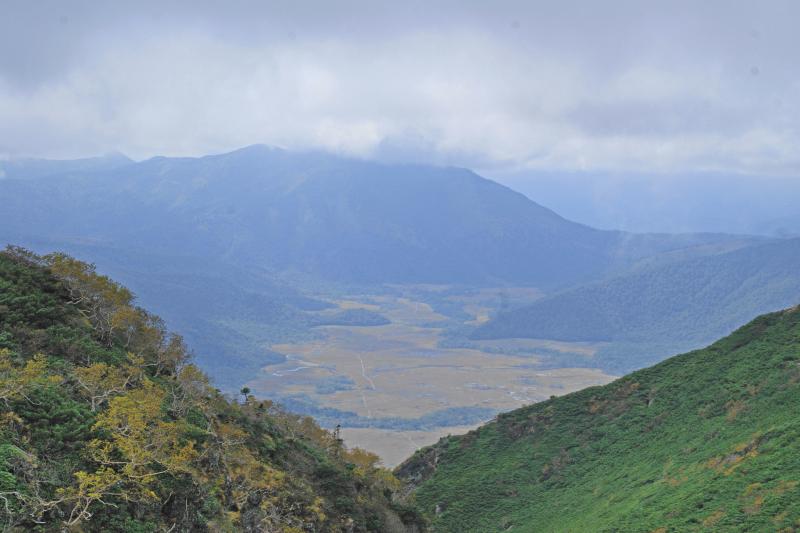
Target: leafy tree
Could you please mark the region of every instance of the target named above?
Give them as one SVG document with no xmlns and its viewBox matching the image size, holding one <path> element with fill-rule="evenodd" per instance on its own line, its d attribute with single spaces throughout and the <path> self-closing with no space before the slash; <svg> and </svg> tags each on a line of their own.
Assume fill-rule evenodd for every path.
<svg viewBox="0 0 800 533">
<path fill-rule="evenodd" d="M 111 366 L 105 363 L 96 363 L 86 367 L 75 368 L 75 376 L 78 383 L 90 400 L 91 410 L 95 411 L 113 396 L 124 393 L 126 389 L 131 382 L 135 375 L 126 368 L 122 368 Z"/>
</svg>

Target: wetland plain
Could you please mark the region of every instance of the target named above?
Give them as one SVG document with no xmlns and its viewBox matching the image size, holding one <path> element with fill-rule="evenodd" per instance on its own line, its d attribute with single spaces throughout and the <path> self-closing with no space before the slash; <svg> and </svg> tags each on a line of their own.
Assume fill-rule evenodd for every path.
<svg viewBox="0 0 800 533">
<path fill-rule="evenodd" d="M 444 435 L 463 433 L 501 412 L 594 385 L 607 383 L 615 377 L 591 367 L 590 361 L 599 346 L 587 343 L 568 343 L 530 339 L 514 339 L 498 341 L 453 342 L 451 331 L 460 324 L 476 324 L 486 319 L 498 302 L 514 298 L 523 301 L 538 297 L 533 289 L 503 289 L 446 293 L 430 299 L 431 289 L 408 291 L 404 294 L 363 294 L 329 301 L 335 306 L 327 314 L 361 308 L 385 317 L 390 323 L 376 326 L 340 325 L 314 327 L 314 337 L 291 343 L 271 344 L 268 349 L 286 355 L 286 362 L 266 366 L 247 385 L 258 396 L 285 400 L 298 398 L 320 411 L 314 415 L 329 427 L 340 422 L 345 443 L 377 453 L 387 466 L 392 466 L 418 448 L 433 443 Z M 560 367 L 552 362 L 562 353 L 571 366 Z M 339 421 L 336 413 L 349 413 Z M 448 310 L 446 314 L 437 311 L 436 307 Z M 573 364 L 584 359 L 586 366 Z"/>
</svg>

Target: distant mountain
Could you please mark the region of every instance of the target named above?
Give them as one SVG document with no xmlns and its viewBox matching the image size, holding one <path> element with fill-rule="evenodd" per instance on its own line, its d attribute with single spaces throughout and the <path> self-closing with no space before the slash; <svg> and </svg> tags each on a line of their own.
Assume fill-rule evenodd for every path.
<svg viewBox="0 0 800 533">
<path fill-rule="evenodd" d="M 255 145 L 232 153 L 198 158 L 156 158 L 109 169 L 69 170 L 57 176 L 33 180 L 4 179 L 0 184 L 4 207 L 0 215 L 0 238 L 17 243 L 44 236 L 55 241 L 112 244 L 159 253 L 211 257 L 241 265 L 256 265 L 280 271 L 294 271 L 336 281 L 357 282 L 522 283 L 545 287 L 561 287 L 599 278 L 649 257 L 677 250 L 693 250 L 701 254 L 709 253 L 708 245 L 739 246 L 739 238 L 719 235 L 639 235 L 597 230 L 566 220 L 520 194 L 465 169 L 381 164 L 347 159 L 319 153 L 293 153 Z"/>
<path fill-rule="evenodd" d="M 432 530 L 439 532 L 490 531 L 792 531 L 800 521 L 800 346 L 800 309 L 795 308 L 761 317 L 705 349 L 681 355 L 602 387 L 595 387 L 512 411 L 465 435 L 445 438 L 432 447 L 424 448 L 396 469 L 396 474 L 407 482 L 419 509 L 432 520 Z"/>
<path fill-rule="evenodd" d="M 771 218 L 759 224 L 755 229 L 757 233 L 768 235 L 775 235 L 785 237 L 800 237 L 800 213 L 793 214 L 775 218 Z"/>
<path fill-rule="evenodd" d="M 91 262 L 135 291 L 143 303 L 181 330 L 197 351 L 198 360 L 220 385 L 234 389 L 257 370 L 284 357 L 269 350 L 271 344 L 293 341 L 311 334 L 308 330 L 320 320 L 313 312 L 326 305 L 303 295 L 302 291 L 318 284 L 377 286 L 386 282 L 491 285 L 532 285 L 548 291 L 604 278 L 634 265 L 671 263 L 689 257 L 716 254 L 753 243 L 751 238 L 712 234 L 642 235 L 593 229 L 567 220 L 520 194 L 465 169 L 406 165 L 386 165 L 317 153 L 297 153 L 255 145 L 231 153 L 195 158 L 155 158 L 135 163 L 122 156 L 73 161 L 23 161 L 5 167 L 7 174 L 0 182 L 0 243 L 20 244 L 45 254 L 59 249 Z"/>
<path fill-rule="evenodd" d="M 766 243 L 726 253 L 642 268 L 609 280 L 571 289 L 499 315 L 472 334 L 475 339 L 509 338 L 539 338 L 569 341 L 640 342 L 688 342 L 698 346 L 731 331 L 753 316 L 800 301 L 800 238 Z M 627 363 L 635 367 L 654 362 L 643 353 L 644 359 L 633 359 Z"/>
<path fill-rule="evenodd" d="M 800 180 L 797 175 L 788 177 L 709 172 L 688 174 L 649 172 L 564 172 L 526 171 L 509 175 L 488 176 L 525 194 L 568 218 L 594 227 L 646 232 L 657 231 L 670 233 L 704 231 L 782 236 L 800 235 L 800 214 L 796 199 L 800 197 Z"/>
</svg>

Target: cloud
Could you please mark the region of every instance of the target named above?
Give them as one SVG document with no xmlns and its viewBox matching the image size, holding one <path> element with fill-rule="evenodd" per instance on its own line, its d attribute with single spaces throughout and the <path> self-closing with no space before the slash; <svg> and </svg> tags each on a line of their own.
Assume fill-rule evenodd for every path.
<svg viewBox="0 0 800 533">
<path fill-rule="evenodd" d="M 466 165 L 486 169 L 570 169 L 682 171 L 715 170 L 755 173 L 800 174 L 800 68 L 794 59 L 800 38 L 792 23 L 800 14 L 797 3 L 676 2 L 659 7 L 639 2 L 594 3 L 480 2 L 394 3 L 372 2 L 138 2 L 125 5 L 97 2 L 11 2 L 0 25 L 0 155 L 79 156 L 118 150 L 138 158 L 159 154 L 191 155 L 222 151 L 258 142 L 299 149 L 319 148 L 361 157 Z"/>
</svg>

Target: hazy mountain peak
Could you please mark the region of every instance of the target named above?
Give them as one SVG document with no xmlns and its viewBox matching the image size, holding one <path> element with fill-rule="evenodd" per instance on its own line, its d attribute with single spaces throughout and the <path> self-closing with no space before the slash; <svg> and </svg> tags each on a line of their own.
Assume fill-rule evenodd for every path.
<svg viewBox="0 0 800 533">
<path fill-rule="evenodd" d="M 159 248 L 198 256 L 219 254 L 243 263 L 298 270 L 334 280 L 373 282 L 507 282 L 557 286 L 601 277 L 642 257 L 717 239 L 661 236 L 644 238 L 593 229 L 567 220 L 513 190 L 463 168 L 376 163 L 319 152 L 292 152 L 264 145 L 251 145 L 229 153 L 197 158 L 158 157 L 139 163 L 97 168 L 58 189 L 36 188 L 16 193 L 17 205 L 10 205 L 0 216 L 8 241 L 20 241 L 22 235 L 49 234 L 55 226 L 66 234 L 123 242 L 131 237 L 148 249 Z M 26 206 L 51 204 L 50 208 L 31 214 Z"/>
</svg>

